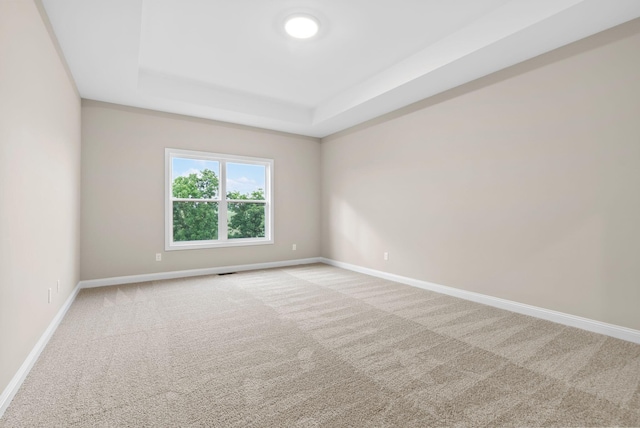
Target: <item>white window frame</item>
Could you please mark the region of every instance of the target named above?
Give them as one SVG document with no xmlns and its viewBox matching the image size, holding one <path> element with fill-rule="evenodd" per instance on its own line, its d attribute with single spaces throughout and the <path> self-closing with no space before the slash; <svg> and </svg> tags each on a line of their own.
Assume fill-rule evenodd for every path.
<svg viewBox="0 0 640 428">
<path fill-rule="evenodd" d="M 165 251 L 195 249 L 272 244 L 274 243 L 273 210 L 273 171 L 274 161 L 270 159 L 178 149 L 165 148 Z M 219 162 L 219 196 L 215 199 L 188 199 L 174 198 L 172 190 L 172 158 L 184 158 Z M 218 202 L 218 240 L 213 240 L 173 242 L 173 201 L 191 201 Z M 265 167 L 265 201 L 231 200 L 226 198 L 226 162 L 260 165 Z M 227 204 L 233 202 L 265 204 L 265 237 L 257 238 L 240 238 L 228 239 L 227 234 L 227 215 L 228 209 Z"/>
</svg>

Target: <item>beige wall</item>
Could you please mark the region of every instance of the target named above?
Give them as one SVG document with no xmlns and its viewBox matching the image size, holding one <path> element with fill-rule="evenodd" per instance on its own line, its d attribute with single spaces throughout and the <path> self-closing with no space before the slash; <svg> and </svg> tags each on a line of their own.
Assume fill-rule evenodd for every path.
<svg viewBox="0 0 640 428">
<path fill-rule="evenodd" d="M 35 3 L 28 0 L 1 0 L 0 5 L 0 392 L 4 390 L 79 280 L 80 151 L 80 100 L 52 39 Z M 47 288 L 53 288 L 53 302 L 47 303 Z M 58 278 L 61 282 L 60 293 L 55 289 Z"/>
<path fill-rule="evenodd" d="M 529 61 L 356 128 L 322 140 L 322 211 L 323 257 L 624 326 L 640 330 L 640 19 Z M 383 261 L 383 251 L 390 251 L 390 261 Z"/>
<path fill-rule="evenodd" d="M 320 184 L 319 167 L 320 145 L 317 139 L 261 130 L 228 124 L 83 100 L 82 115 L 82 241 L 81 276 L 84 280 L 150 273 L 289 260 L 320 256 Z M 226 153 L 274 159 L 274 228 L 275 244 L 267 245 L 192 250 L 164 251 L 164 147 Z M 155 262 L 155 253 L 162 253 L 162 262 Z M 297 251 L 292 251 L 293 243 L 297 244 Z"/>
</svg>

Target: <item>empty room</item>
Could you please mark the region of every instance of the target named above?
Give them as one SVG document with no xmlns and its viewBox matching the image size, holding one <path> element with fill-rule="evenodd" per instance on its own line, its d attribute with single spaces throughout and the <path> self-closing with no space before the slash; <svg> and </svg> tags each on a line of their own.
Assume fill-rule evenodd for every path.
<svg viewBox="0 0 640 428">
<path fill-rule="evenodd" d="M 272 0 L 0 0 L 0 427 L 567 427 L 640 426 L 640 1 L 634 0 Z"/>
</svg>

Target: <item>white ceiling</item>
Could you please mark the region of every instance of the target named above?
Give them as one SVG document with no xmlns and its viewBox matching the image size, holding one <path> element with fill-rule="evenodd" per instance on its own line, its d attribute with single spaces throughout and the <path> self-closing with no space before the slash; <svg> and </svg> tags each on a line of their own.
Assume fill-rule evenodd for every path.
<svg viewBox="0 0 640 428">
<path fill-rule="evenodd" d="M 323 137 L 640 16 L 640 0 L 87 0 L 42 0 L 82 97 L 91 99 L 313 136 Z M 293 40 L 283 32 L 284 18 L 296 13 L 312 14 L 320 21 L 320 34 L 309 40 Z"/>
</svg>

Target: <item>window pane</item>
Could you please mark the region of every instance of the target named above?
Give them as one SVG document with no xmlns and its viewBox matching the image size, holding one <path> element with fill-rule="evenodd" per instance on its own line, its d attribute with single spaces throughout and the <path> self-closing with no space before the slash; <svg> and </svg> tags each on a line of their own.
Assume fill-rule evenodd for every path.
<svg viewBox="0 0 640 428">
<path fill-rule="evenodd" d="M 213 240 L 218 239 L 218 202 L 173 202 L 173 242 L 188 241 Z"/>
<path fill-rule="evenodd" d="M 265 213 L 266 205 L 261 203 L 249 203 L 228 203 L 228 235 L 229 239 L 246 238 L 252 238 L 265 237 Z"/>
<path fill-rule="evenodd" d="M 172 158 L 172 196 L 176 198 L 211 199 L 218 197 L 219 193 L 219 161 L 214 161 L 197 159 L 179 158 Z"/>
<path fill-rule="evenodd" d="M 266 181 L 266 169 L 264 165 L 258 165 L 227 162 L 226 167 L 226 172 L 227 176 L 226 180 L 227 198 L 232 199 L 265 200 L 264 192 Z"/>
</svg>

